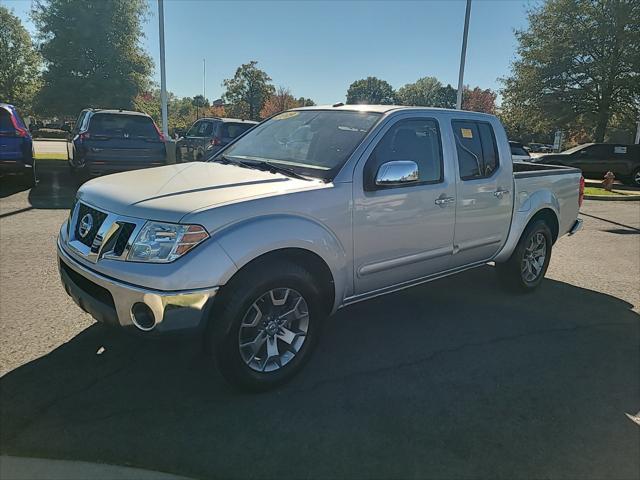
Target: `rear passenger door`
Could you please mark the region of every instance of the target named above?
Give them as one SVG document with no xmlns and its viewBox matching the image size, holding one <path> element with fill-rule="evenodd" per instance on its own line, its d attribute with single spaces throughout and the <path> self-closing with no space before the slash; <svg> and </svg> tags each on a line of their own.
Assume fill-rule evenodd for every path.
<svg viewBox="0 0 640 480">
<path fill-rule="evenodd" d="M 451 123 L 457 153 L 458 175 L 456 222 L 453 247 L 454 251 L 452 265 L 456 267 L 489 260 L 498 252 L 508 235 L 512 213 L 513 178 L 511 158 L 500 158 L 495 133 L 491 123 L 482 121 L 458 120 L 454 119 Z"/>
</svg>

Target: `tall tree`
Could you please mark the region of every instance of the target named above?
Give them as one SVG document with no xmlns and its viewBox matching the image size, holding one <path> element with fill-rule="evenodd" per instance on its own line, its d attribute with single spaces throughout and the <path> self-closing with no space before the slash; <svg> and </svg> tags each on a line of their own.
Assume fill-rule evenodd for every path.
<svg viewBox="0 0 640 480">
<path fill-rule="evenodd" d="M 390 105 L 395 103 L 395 92 L 392 86 L 386 81 L 373 77 L 368 77 L 365 79 L 361 79 L 354 82 L 349 86 L 347 93 L 347 104 L 375 104 Z"/>
<path fill-rule="evenodd" d="M 463 97 L 462 110 L 481 112 L 492 114 L 496 114 L 496 105 L 495 103 L 497 95 L 492 89 L 482 89 L 478 87 L 471 89 L 469 87 L 465 87 L 463 93 Z"/>
<path fill-rule="evenodd" d="M 153 62 L 140 45 L 142 34 L 141 24 L 147 12 L 147 3 L 143 0 L 112 0 L 99 2 L 88 0 L 35 0 L 32 11 L 32 17 L 39 31 L 40 49 L 47 66 L 43 76 L 44 85 L 40 93 L 39 104 L 42 112 L 63 115 L 75 115 L 84 107 L 132 108 L 135 97 L 148 89 Z"/>
<path fill-rule="evenodd" d="M 298 104 L 299 107 L 314 106 L 316 105 L 314 101 L 312 99 L 303 97 L 299 97 L 297 100 Z"/>
<path fill-rule="evenodd" d="M 266 118 L 279 112 L 300 106 L 297 101 L 293 96 L 289 88 L 281 86 L 279 86 L 273 95 L 268 98 L 261 112 L 261 117 Z"/>
<path fill-rule="evenodd" d="M 31 107 L 33 98 L 40 84 L 40 72 L 41 58 L 34 48 L 29 34 L 17 17 L 4 6 L 0 5 L 0 100 L 15 105 L 23 111 L 29 111 Z"/>
<path fill-rule="evenodd" d="M 595 141 L 603 141 L 610 121 L 613 115 L 638 106 L 640 94 L 640 3 L 636 0 L 548 0 L 543 4 L 529 12 L 529 29 L 515 32 L 518 43 L 518 58 L 513 65 L 513 76 L 505 80 L 503 95 L 503 109 L 516 121 L 532 124 L 544 130 L 552 127 L 577 128 L 591 127 Z"/>
<path fill-rule="evenodd" d="M 233 78 L 224 80 L 223 85 L 226 89 L 222 99 L 224 100 L 226 112 L 231 116 L 245 119 L 260 120 L 260 114 L 267 100 L 274 92 L 274 88 L 271 84 L 271 78 L 262 70 L 257 67 L 257 61 L 250 61 L 249 63 L 241 65 L 237 70 Z"/>
<path fill-rule="evenodd" d="M 442 106 L 442 93 L 443 85 L 436 77 L 425 77 L 419 79 L 414 83 L 407 84 L 400 88 L 397 93 L 398 102 L 403 105 L 416 106 L 426 106 L 437 107 Z"/>
</svg>

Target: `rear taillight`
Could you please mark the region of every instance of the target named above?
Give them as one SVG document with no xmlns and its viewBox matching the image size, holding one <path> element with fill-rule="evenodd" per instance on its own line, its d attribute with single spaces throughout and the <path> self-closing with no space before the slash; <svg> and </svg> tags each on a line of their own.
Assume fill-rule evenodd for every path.
<svg viewBox="0 0 640 480">
<path fill-rule="evenodd" d="M 91 137 L 89 132 L 83 132 L 79 134 L 79 139 L 81 140 L 85 140 L 90 138 Z"/>
<path fill-rule="evenodd" d="M 213 137 L 210 141 L 210 145 L 214 146 L 218 146 L 222 143 L 220 138 L 216 137 Z"/>
<path fill-rule="evenodd" d="M 159 129 L 155 123 L 155 121 L 153 124 L 156 131 L 158 135 L 160 141 L 164 142 L 166 140 L 164 135 Z"/>
<path fill-rule="evenodd" d="M 17 136 L 20 137 L 27 137 L 29 136 L 29 132 L 24 128 L 19 125 L 18 126 L 17 120 L 14 115 L 10 115 L 11 120 Z"/>
<path fill-rule="evenodd" d="M 583 203 L 584 197 L 585 183 L 585 179 L 582 175 L 580 179 L 579 192 L 579 207 L 581 207 Z"/>
</svg>

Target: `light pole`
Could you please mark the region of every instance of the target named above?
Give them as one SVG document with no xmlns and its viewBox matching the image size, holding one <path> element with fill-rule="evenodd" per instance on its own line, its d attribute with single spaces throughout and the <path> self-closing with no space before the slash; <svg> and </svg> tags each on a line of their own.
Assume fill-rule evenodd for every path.
<svg viewBox="0 0 640 480">
<path fill-rule="evenodd" d="M 462 47 L 461 54 L 458 85 L 457 96 L 456 109 L 461 110 L 462 105 L 463 83 L 465 62 L 469 21 L 471 6 L 471 0 L 467 0 L 466 5 L 466 9 L 464 27 Z"/>
<path fill-rule="evenodd" d="M 162 131 L 166 139 L 168 139 L 168 124 L 167 101 L 166 81 L 165 62 L 165 52 L 164 29 L 164 17 L 163 0 L 158 0 L 159 22 L 160 61 L 161 85 L 161 104 L 162 126 Z"/>
</svg>

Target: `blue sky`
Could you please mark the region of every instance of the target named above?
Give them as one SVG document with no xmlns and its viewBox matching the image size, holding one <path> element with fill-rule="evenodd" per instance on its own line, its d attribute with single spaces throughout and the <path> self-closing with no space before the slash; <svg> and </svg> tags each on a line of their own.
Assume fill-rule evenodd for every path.
<svg viewBox="0 0 640 480">
<path fill-rule="evenodd" d="M 272 77 L 274 84 L 289 87 L 294 95 L 309 97 L 319 103 L 343 102 L 349 83 L 371 75 L 387 80 L 396 88 L 424 76 L 433 76 L 456 87 L 465 7 L 464 0 L 435 1 L 251 1 L 165 0 L 165 27 L 167 88 L 180 96 L 192 96 L 202 92 L 202 59 L 206 59 L 206 96 L 211 99 L 219 98 L 223 91 L 222 80 L 231 77 L 240 64 L 253 60 Z M 464 84 L 499 89 L 498 78 L 507 75 L 517 47 L 513 31 L 526 26 L 526 12 L 532 1 L 508 0 L 473 0 Z M 159 83 L 159 56 L 157 0 L 150 0 L 150 15 L 144 26 L 146 37 L 142 42 L 156 63 L 155 79 Z M 28 18 L 31 0 L 0 0 L 17 14 L 32 32 L 33 27 Z"/>
</svg>

